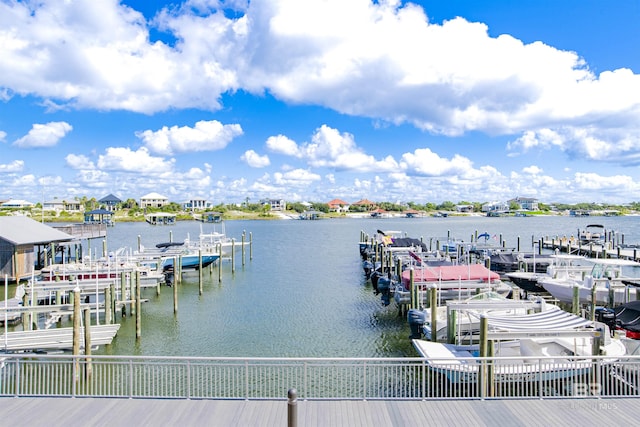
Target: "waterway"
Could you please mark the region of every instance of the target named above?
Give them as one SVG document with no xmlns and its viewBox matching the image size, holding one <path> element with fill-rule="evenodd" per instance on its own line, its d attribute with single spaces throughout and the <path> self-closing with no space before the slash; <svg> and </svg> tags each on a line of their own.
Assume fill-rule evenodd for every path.
<svg viewBox="0 0 640 427">
<path fill-rule="evenodd" d="M 379 357 L 416 356 L 409 339 L 409 330 L 405 317 L 399 317 L 395 303 L 385 307 L 364 277 L 357 245 L 361 230 L 372 235 L 379 229 L 403 231 L 410 237 L 422 238 L 427 242 L 450 237 L 468 241 L 474 233 L 487 233 L 498 241 L 501 237 L 507 247 L 516 247 L 519 241 L 521 251 L 532 251 L 532 242 L 544 236 L 576 235 L 579 230 L 592 223 L 604 224 L 607 230 L 616 230 L 627 244 L 640 243 L 640 217 L 489 217 L 324 219 L 316 221 L 283 220 L 261 221 L 234 220 L 225 222 L 226 234 L 239 240 L 243 232 L 252 237 L 252 260 L 246 249 L 244 266 L 238 250 L 233 274 L 229 261 L 222 263 L 222 281 L 218 280 L 217 267 L 204 274 L 203 294 L 199 295 L 198 273 L 186 273 L 183 284 L 178 287 L 179 309 L 173 313 L 173 290 L 163 285 L 160 297 L 152 289 L 144 290 L 143 297 L 150 300 L 142 305 L 142 339 L 135 340 L 135 321 L 133 317 L 118 318 L 122 326 L 112 345 L 99 350 L 99 354 L 150 355 L 164 356 Z M 120 223 L 108 229 L 107 244 L 108 252 L 123 247 L 136 248 L 138 236 L 146 247 L 170 240 L 179 241 L 186 237 L 197 238 L 201 225 L 205 233 L 215 226 L 186 220 L 171 226 L 154 226 L 144 223 Z M 92 241 L 92 251 L 102 252 L 102 242 Z"/>
</svg>

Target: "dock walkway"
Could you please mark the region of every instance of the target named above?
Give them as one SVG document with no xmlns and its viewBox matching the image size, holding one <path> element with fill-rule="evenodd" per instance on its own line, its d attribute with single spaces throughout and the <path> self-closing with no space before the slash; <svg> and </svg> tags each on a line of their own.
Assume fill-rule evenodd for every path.
<svg viewBox="0 0 640 427">
<path fill-rule="evenodd" d="M 380 401 L 346 400 L 298 401 L 296 409 L 298 427 L 329 426 L 368 427 L 438 425 L 445 426 L 544 426 L 567 425 L 594 426 L 621 425 L 637 425 L 640 420 L 640 398 L 543 400 L 532 399 L 496 400 Z M 70 426 L 169 426 L 173 425 L 192 426 L 200 425 L 223 426 L 287 426 L 289 403 L 285 400 L 185 400 L 151 399 L 75 398 L 22 398 L 2 397 L 0 401 L 0 411 L 15 424 L 33 427 Z"/>
<path fill-rule="evenodd" d="M 564 253 L 579 255 L 584 255 L 591 258 L 615 258 L 636 261 L 640 261 L 640 248 L 636 247 L 631 247 L 615 246 L 610 242 L 604 245 L 598 244 L 580 244 L 575 238 L 557 237 L 553 238 L 549 237 L 541 238 L 541 247 L 551 250 L 557 250 Z"/>
</svg>

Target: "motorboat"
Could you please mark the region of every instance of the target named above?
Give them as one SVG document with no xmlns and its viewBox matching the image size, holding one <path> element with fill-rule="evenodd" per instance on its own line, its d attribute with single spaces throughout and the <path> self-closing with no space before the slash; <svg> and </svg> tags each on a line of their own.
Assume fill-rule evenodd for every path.
<svg viewBox="0 0 640 427">
<path fill-rule="evenodd" d="M 598 259 L 584 259 L 593 263 L 593 265 L 590 272 L 582 277 L 566 276 L 548 277 L 538 281 L 553 297 L 564 303 L 573 303 L 574 288 L 577 288 L 580 304 L 594 303 L 604 305 L 614 305 L 636 300 L 637 287 L 626 284 L 640 279 L 624 275 L 623 268 L 640 268 L 640 263 L 627 260 L 606 258 Z"/>
<path fill-rule="evenodd" d="M 557 253 L 549 256 L 551 262 L 544 272 L 534 271 L 517 271 L 506 273 L 506 278 L 526 292 L 538 293 L 542 292 L 546 292 L 540 281 L 548 278 L 569 278 L 582 279 L 593 267 L 584 256 L 569 254 L 563 254 Z"/>
<path fill-rule="evenodd" d="M 484 315 L 487 323 L 487 334 L 483 339 L 493 342 L 491 355 L 485 352 L 484 356 L 491 358 L 494 380 L 498 382 L 531 381 L 542 381 L 573 377 L 588 372 L 592 366 L 592 360 L 587 357 L 605 355 L 612 361 L 619 360 L 627 354 L 627 348 L 620 338 L 611 335 L 609 328 L 605 323 L 594 322 L 558 309 L 551 309 L 543 312 L 518 316 L 502 316 Z M 413 338 L 412 345 L 433 371 L 445 375 L 451 382 L 458 383 L 477 382 L 485 364 L 481 358 L 480 344 L 462 345 L 434 342 Z"/>
</svg>

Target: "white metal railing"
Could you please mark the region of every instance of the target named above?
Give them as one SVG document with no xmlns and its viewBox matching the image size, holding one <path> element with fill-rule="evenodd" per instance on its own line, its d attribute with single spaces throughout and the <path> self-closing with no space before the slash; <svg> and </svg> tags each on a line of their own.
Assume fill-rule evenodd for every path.
<svg viewBox="0 0 640 427">
<path fill-rule="evenodd" d="M 210 358 L 115 356 L 25 355 L 3 355 L 0 364 L 0 396 L 49 396 L 196 399 L 285 399 L 289 389 L 296 388 L 299 399 L 386 399 L 409 400 L 440 399 L 493 399 L 603 397 L 640 396 L 640 355 L 617 360 L 601 356 L 556 360 L 552 357 L 529 358 L 525 361 L 521 358 L 479 358 L 426 360 L 421 358 Z"/>
</svg>

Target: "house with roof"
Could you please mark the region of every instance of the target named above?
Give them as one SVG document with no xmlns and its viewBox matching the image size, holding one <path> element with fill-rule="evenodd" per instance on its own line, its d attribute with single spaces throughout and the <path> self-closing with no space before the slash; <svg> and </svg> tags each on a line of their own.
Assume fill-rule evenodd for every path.
<svg viewBox="0 0 640 427">
<path fill-rule="evenodd" d="M 510 206 L 512 202 L 516 204 L 521 207 L 519 209 L 523 210 L 534 211 L 539 211 L 538 200 L 534 198 L 519 197 L 515 197 L 517 198 L 512 199 L 507 202 Z"/>
<path fill-rule="evenodd" d="M 340 199 L 333 199 L 327 203 L 328 207 L 329 207 L 329 211 L 336 212 L 347 212 L 349 209 L 350 205 L 346 202 Z"/>
<path fill-rule="evenodd" d="M 44 262 L 45 253 L 51 243 L 62 243 L 74 241 L 74 236 L 24 216 L 0 216 L 0 275 L 5 276 L 12 282 L 31 277 L 34 267 L 41 268 Z"/>
<path fill-rule="evenodd" d="M 122 203 L 122 200 L 112 194 L 109 194 L 98 201 L 101 205 L 105 209 L 109 211 L 114 212 L 117 210 L 117 206 L 121 203 Z"/>
<path fill-rule="evenodd" d="M 34 206 L 34 203 L 25 200 L 15 199 L 10 199 L 0 204 L 1 209 L 2 208 L 30 208 Z"/>
<path fill-rule="evenodd" d="M 157 193 L 153 192 L 140 198 L 140 208 L 144 209 L 148 207 L 155 208 L 160 208 L 169 204 L 169 200 L 167 197 Z"/>
<path fill-rule="evenodd" d="M 369 211 L 375 209 L 377 205 L 377 204 L 367 199 L 362 199 L 358 201 L 353 203 L 352 202 L 352 206 L 356 206 L 361 208 L 363 210 Z"/>
<path fill-rule="evenodd" d="M 286 209 L 286 203 L 284 199 L 269 199 L 267 200 L 262 202 L 263 205 L 268 205 L 270 209 L 270 211 L 280 211 L 284 212 Z"/>
<path fill-rule="evenodd" d="M 212 208 L 213 204 L 205 199 L 198 197 L 194 197 L 183 203 L 183 208 L 185 211 L 189 211 L 204 210 Z"/>
<path fill-rule="evenodd" d="M 456 211 L 462 213 L 468 213 L 473 212 L 474 206 L 470 204 L 460 204 L 456 205 Z"/>
<path fill-rule="evenodd" d="M 488 213 L 505 212 L 509 211 L 509 204 L 506 202 L 497 202 L 493 201 L 495 202 L 489 202 L 482 205 L 482 212 Z"/>
</svg>

